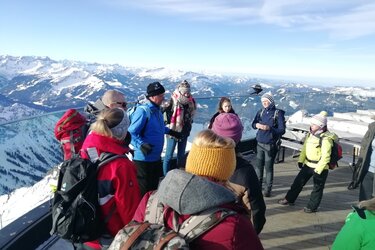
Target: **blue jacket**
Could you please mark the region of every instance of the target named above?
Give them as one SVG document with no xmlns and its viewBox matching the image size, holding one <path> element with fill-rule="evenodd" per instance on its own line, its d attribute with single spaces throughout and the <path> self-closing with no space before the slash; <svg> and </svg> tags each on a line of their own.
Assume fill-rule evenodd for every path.
<svg viewBox="0 0 375 250">
<path fill-rule="evenodd" d="M 169 132 L 169 128 L 165 126 L 162 113 L 161 112 L 160 107 L 149 101 L 145 104 L 150 110 L 150 117 L 147 122 L 147 114 L 145 110 L 141 108 L 137 108 L 134 112 L 131 119 L 131 123 L 128 129 L 130 133 L 132 138 L 131 143 L 135 150 L 134 155 L 134 160 L 150 162 L 156 161 L 160 160 L 163 148 L 164 142 L 164 134 Z M 152 150 L 149 154 L 145 156 L 140 149 L 140 148 L 143 143 L 148 143 L 153 146 Z"/>
<path fill-rule="evenodd" d="M 271 129 L 266 131 L 264 130 L 258 130 L 256 136 L 257 142 L 268 144 L 274 144 L 285 132 L 285 116 L 284 118 L 285 112 L 279 109 L 277 117 L 274 122 L 274 115 L 276 111 L 276 107 L 272 104 L 262 112 L 262 109 L 258 111 L 252 123 L 252 127 L 256 129 L 256 123 L 260 123 L 264 125 L 268 125 Z"/>
</svg>

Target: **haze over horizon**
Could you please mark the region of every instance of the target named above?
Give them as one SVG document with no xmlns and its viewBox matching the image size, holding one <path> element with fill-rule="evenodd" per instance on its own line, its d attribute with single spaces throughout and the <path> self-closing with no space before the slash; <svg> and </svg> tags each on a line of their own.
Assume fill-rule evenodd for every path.
<svg viewBox="0 0 375 250">
<path fill-rule="evenodd" d="M 373 69 L 375 54 L 375 3 L 368 0 L 351 2 L 314 0 L 305 2 L 290 0 L 280 2 L 268 0 L 250 2 L 241 0 L 175 1 L 155 0 L 121 1 L 117 0 L 41 1 L 14 0 L 0 2 L 0 54 L 16 56 L 47 56 L 55 60 L 71 60 L 139 67 L 162 67 L 201 72 L 205 71 L 224 74 L 244 74 L 251 76 L 291 79 L 329 84 L 375 86 L 375 73 Z"/>
</svg>

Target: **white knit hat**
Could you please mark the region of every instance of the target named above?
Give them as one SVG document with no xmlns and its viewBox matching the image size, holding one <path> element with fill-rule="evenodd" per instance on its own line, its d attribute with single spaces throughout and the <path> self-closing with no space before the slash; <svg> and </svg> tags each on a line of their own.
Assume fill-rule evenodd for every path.
<svg viewBox="0 0 375 250">
<path fill-rule="evenodd" d="M 327 127 L 327 115 L 328 115 L 326 111 L 321 111 L 320 113 L 313 116 L 310 120 L 310 124 L 313 125 L 313 124 L 319 126 L 321 128 L 325 127 L 326 125 Z"/>
<path fill-rule="evenodd" d="M 261 100 L 264 99 L 268 100 L 270 103 L 270 104 L 274 104 L 274 99 L 271 93 L 266 93 L 261 96 Z"/>
</svg>

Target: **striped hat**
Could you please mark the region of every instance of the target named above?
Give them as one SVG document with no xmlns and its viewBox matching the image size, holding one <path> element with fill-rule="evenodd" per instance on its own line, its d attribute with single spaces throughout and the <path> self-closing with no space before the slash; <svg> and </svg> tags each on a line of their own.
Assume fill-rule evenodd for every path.
<svg viewBox="0 0 375 250">
<path fill-rule="evenodd" d="M 325 127 L 326 125 L 327 127 L 327 115 L 328 115 L 326 111 L 321 111 L 320 113 L 313 116 L 310 120 L 310 124 L 313 125 L 313 124 L 319 126 L 321 128 Z"/>
<path fill-rule="evenodd" d="M 271 103 L 269 104 L 274 104 L 274 99 L 271 93 L 266 93 L 261 96 L 261 100 L 265 99 L 269 101 Z"/>
</svg>

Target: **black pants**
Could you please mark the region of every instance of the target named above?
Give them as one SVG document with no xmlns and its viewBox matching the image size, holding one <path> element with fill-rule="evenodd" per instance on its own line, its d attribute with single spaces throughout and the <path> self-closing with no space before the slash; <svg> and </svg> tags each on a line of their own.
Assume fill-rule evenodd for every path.
<svg viewBox="0 0 375 250">
<path fill-rule="evenodd" d="M 306 207 L 310 209 L 315 210 L 319 207 L 321 200 L 323 196 L 323 192 L 325 184 L 328 174 L 328 170 L 324 170 L 320 175 L 314 172 L 314 169 L 304 165 L 296 177 L 292 185 L 285 198 L 291 203 L 294 203 L 304 186 L 312 176 L 313 178 L 313 189 L 310 196 L 310 199 Z"/>
<path fill-rule="evenodd" d="M 158 188 L 159 181 L 160 179 L 163 175 L 162 164 L 161 160 L 153 162 L 137 161 L 133 160 L 137 168 L 137 178 L 140 189 L 141 194 L 142 196 L 146 193 L 150 191 L 155 190 Z"/>
</svg>

